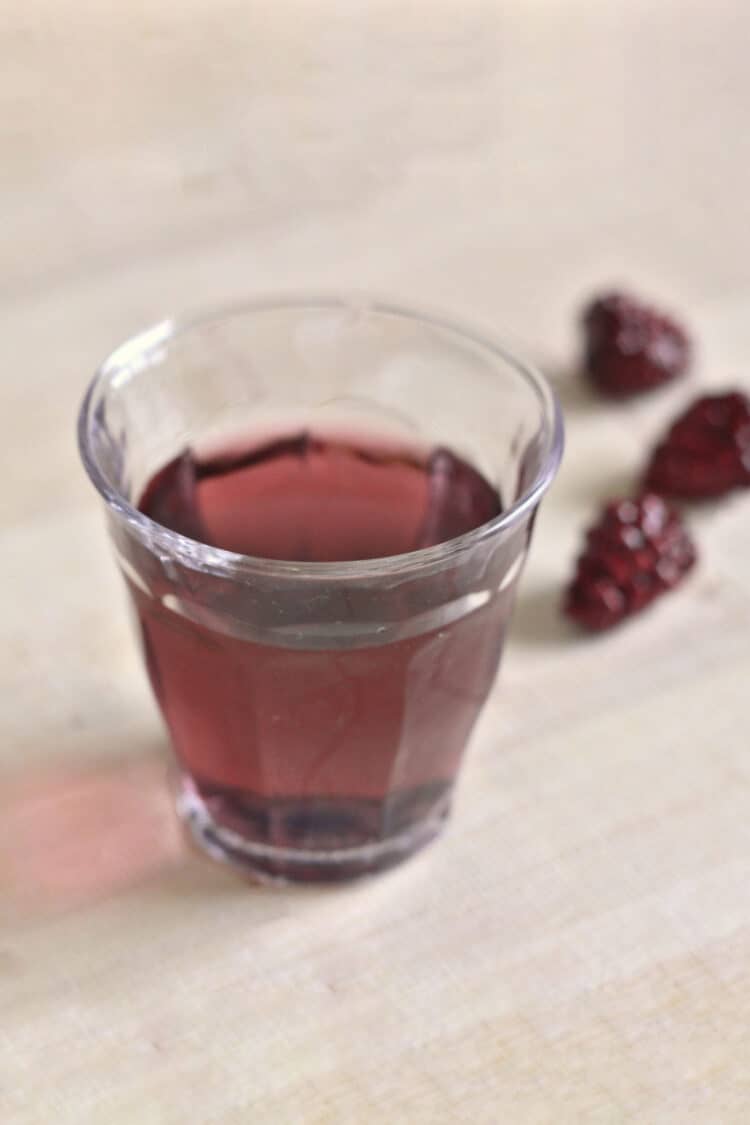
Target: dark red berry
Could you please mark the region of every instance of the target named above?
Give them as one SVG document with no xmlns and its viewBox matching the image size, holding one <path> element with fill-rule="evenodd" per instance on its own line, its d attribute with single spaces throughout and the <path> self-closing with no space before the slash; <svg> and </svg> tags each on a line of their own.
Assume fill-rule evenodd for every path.
<svg viewBox="0 0 750 1125">
<path fill-rule="evenodd" d="M 706 498 L 721 495 L 735 488 L 750 486 L 750 398 L 737 391 L 719 395 L 704 396 L 695 401 L 672 425 L 664 438 L 655 448 L 645 476 L 646 486 L 665 495 L 687 498 Z"/>
<path fill-rule="evenodd" d="M 566 614 L 589 630 L 604 630 L 646 607 L 653 599 L 673 588 L 694 564 L 696 557 L 695 548 L 678 514 L 659 496 L 647 493 L 634 500 L 627 499 L 615 500 L 606 505 L 599 520 L 587 533 L 585 549 L 578 559 L 574 578 L 567 592 L 564 607 Z"/>
<path fill-rule="evenodd" d="M 685 373 L 690 363 L 691 345 L 685 330 L 671 318 L 622 293 L 611 293 L 592 302 L 584 312 L 582 323 L 584 332 L 584 366 L 586 373 L 599 390 L 609 395 L 623 397 L 652 389 Z"/>
</svg>

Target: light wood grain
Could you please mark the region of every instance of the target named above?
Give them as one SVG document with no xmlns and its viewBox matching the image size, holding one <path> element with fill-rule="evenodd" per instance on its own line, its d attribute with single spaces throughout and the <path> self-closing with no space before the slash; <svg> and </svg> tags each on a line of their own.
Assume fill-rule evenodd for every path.
<svg viewBox="0 0 750 1125">
<path fill-rule="evenodd" d="M 200 1125 L 485 1122 L 489 1125 L 745 1124 L 750 1114 L 747 1032 L 750 1007 L 750 765 L 745 704 L 750 673 L 750 498 L 739 496 L 694 515 L 702 563 L 687 586 L 631 627 L 595 642 L 575 638 L 557 618 L 556 602 L 584 525 L 603 496 L 629 486 L 647 445 L 692 390 L 682 386 L 628 407 L 601 406 L 585 394 L 570 367 L 579 300 L 602 281 L 625 279 L 685 310 L 701 342 L 696 384 L 750 383 L 750 156 L 747 139 L 749 9 L 740 3 L 602 2 L 277 3 L 57 4 L 44 0 L 25 13 L 6 6 L 0 48 L 0 418 L 3 605 L 0 794 L 0 1121 L 9 1125 Z M 76 404 L 95 362 L 126 334 L 166 313 L 265 290 L 308 287 L 366 287 L 447 309 L 491 328 L 547 365 L 561 388 L 568 424 L 568 457 L 541 519 L 500 681 L 474 739 L 450 832 L 432 850 L 391 875 L 346 890 L 292 892 L 253 890 L 186 851 L 172 818 L 160 726 L 140 668 L 95 499 L 78 466 L 72 435 Z"/>
</svg>

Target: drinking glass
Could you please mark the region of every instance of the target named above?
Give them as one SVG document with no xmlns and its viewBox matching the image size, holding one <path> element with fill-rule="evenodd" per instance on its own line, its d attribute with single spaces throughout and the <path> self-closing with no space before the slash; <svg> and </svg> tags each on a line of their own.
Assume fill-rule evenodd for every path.
<svg viewBox="0 0 750 1125">
<path fill-rule="evenodd" d="M 163 321 L 117 347 L 95 375 L 80 410 L 79 439 L 84 466 L 104 501 L 114 552 L 128 589 L 151 685 L 170 734 L 176 765 L 178 811 L 202 849 L 264 881 L 335 881 L 383 869 L 410 855 L 435 837 L 444 825 L 467 740 L 493 683 L 538 505 L 556 473 L 563 449 L 560 408 L 546 380 L 485 335 L 442 318 L 362 296 L 261 299 L 181 322 Z M 165 465 L 187 448 L 227 448 L 255 433 L 293 434 L 376 435 L 405 450 L 448 449 L 473 465 L 500 493 L 501 514 L 457 538 L 400 555 L 356 561 L 314 562 L 252 557 L 199 542 L 153 521 L 137 508 L 145 487 Z"/>
</svg>

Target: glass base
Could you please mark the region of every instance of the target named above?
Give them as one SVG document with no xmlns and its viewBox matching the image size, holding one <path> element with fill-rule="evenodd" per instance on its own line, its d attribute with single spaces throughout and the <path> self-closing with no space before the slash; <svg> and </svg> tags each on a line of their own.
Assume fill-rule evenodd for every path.
<svg viewBox="0 0 750 1125">
<path fill-rule="evenodd" d="M 374 841 L 353 846 L 309 848 L 282 846 L 258 841 L 256 818 L 249 816 L 244 827 L 235 814 L 232 818 L 232 827 L 219 823 L 192 779 L 184 775 L 179 780 L 176 804 L 178 814 L 186 826 L 195 844 L 213 859 L 233 865 L 246 876 L 257 882 L 274 885 L 341 882 L 383 871 L 400 863 L 426 846 L 441 833 L 450 810 L 450 792 L 446 789 L 425 817 L 401 830 Z"/>
</svg>

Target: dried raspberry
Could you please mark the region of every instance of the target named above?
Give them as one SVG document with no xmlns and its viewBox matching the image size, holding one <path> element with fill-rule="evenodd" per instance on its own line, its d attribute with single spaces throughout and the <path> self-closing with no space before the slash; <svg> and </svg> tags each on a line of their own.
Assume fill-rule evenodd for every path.
<svg viewBox="0 0 750 1125">
<path fill-rule="evenodd" d="M 658 596 L 674 587 L 692 566 L 696 557 L 695 549 L 678 514 L 658 496 L 647 493 L 634 500 L 627 499 L 615 500 L 606 505 L 599 521 L 588 530 L 585 550 L 578 559 L 574 578 L 567 592 L 564 608 L 567 615 L 590 630 L 604 630 L 642 609 Z"/>
<path fill-rule="evenodd" d="M 719 395 L 704 396 L 698 399 L 673 423 L 666 436 L 654 450 L 645 478 L 647 487 L 666 495 L 690 498 L 703 498 L 721 495 L 735 488 L 750 486 L 750 398 L 737 391 Z"/>
<path fill-rule="evenodd" d="M 685 373 L 689 365 L 691 348 L 687 333 L 674 320 L 624 294 L 612 293 L 596 300 L 588 306 L 583 315 L 584 343 L 584 367 L 592 382 L 605 394 L 623 397 L 652 389 Z"/>
</svg>

